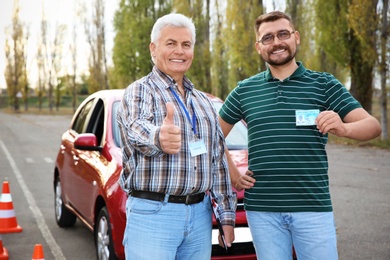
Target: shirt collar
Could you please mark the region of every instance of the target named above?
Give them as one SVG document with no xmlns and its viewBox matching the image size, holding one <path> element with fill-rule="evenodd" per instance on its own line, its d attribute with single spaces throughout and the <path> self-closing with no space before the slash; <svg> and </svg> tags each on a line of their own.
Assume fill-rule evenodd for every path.
<svg viewBox="0 0 390 260">
<path fill-rule="evenodd" d="M 304 67 L 302 62 L 299 61 L 295 63 L 297 63 L 298 67 L 294 72 L 292 75 L 285 79 L 286 80 L 292 79 L 293 78 L 302 76 L 305 73 L 307 69 Z M 271 72 L 269 68 L 268 68 L 265 73 L 265 76 L 267 81 L 274 80 L 274 77 L 273 77 Z"/>
<path fill-rule="evenodd" d="M 175 86 L 176 84 L 175 80 L 170 76 L 166 74 L 160 70 L 155 66 L 153 66 L 152 72 L 158 79 L 160 81 L 164 84 L 165 88 L 167 88 Z M 186 89 L 191 92 L 193 90 L 194 86 L 192 82 L 184 75 L 183 80 L 183 84 Z"/>
</svg>

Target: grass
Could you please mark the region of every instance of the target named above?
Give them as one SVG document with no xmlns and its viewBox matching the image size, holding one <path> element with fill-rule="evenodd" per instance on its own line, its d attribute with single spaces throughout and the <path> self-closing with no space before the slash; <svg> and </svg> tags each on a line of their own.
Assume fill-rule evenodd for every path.
<svg viewBox="0 0 390 260">
<path fill-rule="evenodd" d="M 26 112 L 23 108 L 16 112 L 12 109 L 8 108 L 1 109 L 4 113 L 13 114 L 27 114 L 46 115 L 72 115 L 75 113 L 74 112 L 73 108 L 69 107 L 61 107 L 57 110 L 56 108 L 53 108 L 51 112 L 49 108 L 44 108 L 40 109 L 33 107 L 32 108 L 28 108 L 28 109 Z"/>
<path fill-rule="evenodd" d="M 329 143 L 339 144 L 352 146 L 363 147 L 375 147 L 383 149 L 390 149 L 390 140 L 383 140 L 379 137 L 369 141 L 359 141 L 353 140 L 346 138 L 338 137 L 330 134 L 329 137 Z"/>
<path fill-rule="evenodd" d="M 347 145 L 363 147 L 376 147 L 384 149 L 390 149 L 390 139 L 386 140 L 381 140 L 381 137 L 379 137 L 369 141 L 357 141 L 345 138 L 339 137 L 329 134 L 329 143 L 333 143 Z M 373 102 L 372 111 L 373 111 L 372 115 L 377 118 L 380 122 L 381 115 L 380 114 L 380 108 L 379 99 L 374 97 Z M 389 97 L 387 102 L 388 124 L 388 128 L 390 131 L 390 97 Z"/>
</svg>

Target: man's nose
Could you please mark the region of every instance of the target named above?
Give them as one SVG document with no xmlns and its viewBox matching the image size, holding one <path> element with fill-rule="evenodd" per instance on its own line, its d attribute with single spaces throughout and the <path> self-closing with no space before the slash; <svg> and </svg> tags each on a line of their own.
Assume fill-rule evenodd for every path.
<svg viewBox="0 0 390 260">
<path fill-rule="evenodd" d="M 175 52 L 178 53 L 184 53 L 184 49 L 181 45 L 177 45 L 175 49 Z"/>
</svg>

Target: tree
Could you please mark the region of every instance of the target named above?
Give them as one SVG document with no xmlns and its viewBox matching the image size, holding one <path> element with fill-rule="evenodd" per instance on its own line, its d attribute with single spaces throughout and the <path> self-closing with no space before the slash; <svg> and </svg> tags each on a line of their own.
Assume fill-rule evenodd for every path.
<svg viewBox="0 0 390 260">
<path fill-rule="evenodd" d="M 315 36 L 315 30 L 312 28 L 315 28 L 314 19 L 313 19 L 315 15 L 312 7 L 315 0 L 286 0 L 286 13 L 290 15 L 296 30 L 299 32 L 301 41 L 299 46 L 299 50 L 296 57 L 298 61 L 299 60 L 303 61 L 306 67 L 313 69 L 318 68 L 317 60 L 314 57 L 315 49 L 315 45 L 313 40 Z"/>
<path fill-rule="evenodd" d="M 342 66 L 350 68 L 351 85 L 350 90 L 351 94 L 357 99 L 368 112 L 372 110 L 373 76 L 374 65 L 377 59 L 376 46 L 376 33 L 378 22 L 376 11 L 377 0 L 318 0 L 315 6 L 317 19 L 316 24 L 319 36 L 317 44 L 327 56 Z"/>
<path fill-rule="evenodd" d="M 213 35 L 212 46 L 211 59 L 212 61 L 210 69 L 211 79 L 211 93 L 216 96 L 221 97 L 225 97 L 229 94 L 228 77 L 227 45 L 225 47 L 223 36 L 223 26 L 225 23 L 224 16 L 222 11 L 224 8 L 223 3 L 226 1 L 222 0 L 216 0 L 215 2 L 214 11 L 213 15 L 210 16 L 215 18 L 211 22 L 213 26 L 211 26 L 211 34 Z"/>
<path fill-rule="evenodd" d="M 192 18 L 196 28 L 196 41 L 194 53 L 194 57 L 191 68 L 188 72 L 188 76 L 197 89 L 210 93 L 211 91 L 211 75 L 210 70 L 211 64 L 210 41 L 210 0 L 196 0 L 192 1 L 174 0 L 173 3 L 173 9 L 177 12 Z"/>
<path fill-rule="evenodd" d="M 76 82 L 77 72 L 78 67 L 77 64 L 77 57 L 78 51 L 77 42 L 78 36 L 77 38 L 78 18 L 80 18 L 81 12 L 82 11 L 77 9 L 79 4 L 77 0 L 74 3 L 74 16 L 73 20 L 72 37 L 72 42 L 71 42 L 69 47 L 71 55 L 72 67 L 72 73 L 71 73 L 69 82 L 72 90 L 71 92 L 72 100 L 72 104 L 73 112 L 75 112 L 77 108 L 76 106 L 77 98 L 77 86 Z"/>
<path fill-rule="evenodd" d="M 44 12 L 44 8 L 42 8 L 42 15 L 40 31 L 40 36 L 38 37 L 39 41 L 38 43 L 37 58 L 38 80 L 38 88 L 37 92 L 38 100 L 38 106 L 40 111 L 42 110 L 43 98 L 44 95 L 47 82 L 47 76 L 46 78 L 47 72 L 47 53 L 46 55 L 47 49 L 47 23 Z"/>
<path fill-rule="evenodd" d="M 382 10 L 381 17 L 380 43 L 380 53 L 379 68 L 381 91 L 380 103 L 381 115 L 382 134 L 381 136 L 382 140 L 386 140 L 389 138 L 388 133 L 388 124 L 387 103 L 387 93 L 386 81 L 389 74 L 388 70 L 389 66 L 388 67 L 390 57 L 388 56 L 389 52 L 388 34 L 390 29 L 389 24 L 388 18 L 389 6 L 389 0 L 383 0 Z"/>
<path fill-rule="evenodd" d="M 55 105 L 57 112 L 59 109 L 61 95 L 60 88 L 61 84 L 58 80 L 61 68 L 62 56 L 62 49 L 66 27 L 65 25 L 60 25 L 57 23 L 55 28 L 53 44 L 51 47 L 49 62 L 50 69 L 49 74 L 49 107 L 51 112 L 53 108 L 53 91 L 55 91 L 54 95 L 55 99 Z"/>
<path fill-rule="evenodd" d="M 378 17 L 376 9 L 379 0 L 372 0 L 368 1 L 364 0 L 353 0 L 349 6 L 348 12 L 349 14 L 348 21 L 351 31 L 351 64 L 351 92 L 361 103 L 364 108 L 371 113 L 372 109 L 373 84 L 374 68 L 378 57 L 376 49 L 376 32 L 378 28 Z M 364 23 L 361 22 L 363 19 Z"/>
<path fill-rule="evenodd" d="M 57 22 L 51 35 L 49 25 L 47 22 L 44 10 L 45 10 L 44 5 L 42 5 L 42 9 L 41 32 L 37 54 L 38 62 L 38 86 L 39 106 L 41 110 L 43 93 L 47 83 L 48 91 L 47 89 L 48 104 L 51 113 L 55 105 L 58 111 L 59 105 L 61 94 L 59 91 L 58 82 L 59 73 L 62 67 L 62 57 L 64 38 L 66 31 L 66 25 L 60 24 Z"/>
<path fill-rule="evenodd" d="M 88 83 L 89 83 L 89 92 L 92 93 L 102 89 L 109 89 L 108 78 L 108 69 L 107 65 L 106 44 L 105 19 L 105 1 L 101 0 L 95 0 L 93 5 L 92 12 L 90 17 L 84 17 L 84 26 L 85 32 L 90 49 L 89 70 L 90 75 Z M 86 6 L 84 6 L 84 12 L 86 15 L 87 11 Z"/>
<path fill-rule="evenodd" d="M 233 89 L 237 84 L 237 82 L 255 74 L 264 69 L 264 64 L 262 67 L 261 59 L 256 51 L 255 46 L 256 38 L 254 30 L 254 22 L 257 17 L 263 13 L 263 6 L 261 0 L 250 0 L 246 1 L 234 0 L 228 1 L 226 12 L 226 26 L 224 29 L 224 42 L 227 48 L 228 68 L 228 82 L 229 90 Z"/>
<path fill-rule="evenodd" d="M 28 73 L 27 62 L 28 56 L 27 45 L 29 37 L 29 30 L 27 26 L 26 25 L 26 30 L 24 42 L 23 55 L 23 62 L 24 64 L 22 82 L 24 83 L 22 92 L 24 93 L 23 96 L 24 110 L 27 111 L 28 109 L 28 100 L 29 88 Z"/>
<path fill-rule="evenodd" d="M 38 83 L 36 91 L 38 99 L 38 108 L 40 112 L 42 109 L 43 100 L 43 96 L 45 92 L 45 84 L 46 86 L 45 77 L 45 65 L 43 55 L 43 49 L 41 44 L 38 45 L 37 56 L 37 61 L 38 79 Z"/>
<path fill-rule="evenodd" d="M 13 7 L 12 24 L 11 32 L 9 33 L 12 40 L 11 43 L 8 37 L 6 40 L 5 48 L 6 64 L 5 77 L 7 85 L 7 90 L 9 94 L 10 99 L 10 103 L 15 111 L 19 111 L 19 99 L 20 95 L 25 87 L 28 83 L 26 69 L 26 60 L 25 47 L 27 43 L 28 37 L 26 33 L 22 23 L 19 17 L 19 2 L 20 1 L 16 0 Z"/>
<path fill-rule="evenodd" d="M 115 88 L 125 88 L 132 82 L 149 73 L 152 67 L 149 49 L 150 38 L 149 36 L 154 22 L 161 16 L 172 11 L 172 1 L 156 0 L 121 0 L 119 7 L 114 17 L 114 26 L 116 33 L 114 40 L 113 55 L 113 62 L 115 66 L 113 73 L 112 81 Z"/>
</svg>

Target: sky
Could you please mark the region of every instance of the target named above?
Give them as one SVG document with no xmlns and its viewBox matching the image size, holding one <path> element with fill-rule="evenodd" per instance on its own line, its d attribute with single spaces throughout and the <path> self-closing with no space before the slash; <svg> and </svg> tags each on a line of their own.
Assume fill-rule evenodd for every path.
<svg viewBox="0 0 390 260">
<path fill-rule="evenodd" d="M 71 39 L 75 9 L 74 4 L 77 0 L 19 0 L 20 11 L 19 12 L 19 17 L 22 22 L 28 25 L 29 29 L 28 54 L 27 69 L 30 73 L 30 80 L 32 75 L 37 75 L 37 70 L 34 58 L 35 58 L 40 30 L 40 24 L 42 17 L 42 9 L 44 9 L 49 25 L 49 31 L 54 29 L 56 23 L 67 25 L 67 30 L 65 46 L 69 46 Z M 5 31 L 12 25 L 12 14 L 15 0 L 0 0 L 0 88 L 6 88 L 5 77 L 4 79 L 5 61 L 6 57 L 4 51 L 6 35 Z M 108 55 L 111 55 L 111 51 L 113 43 L 114 32 L 112 22 L 113 17 L 118 4 L 119 0 L 106 1 L 105 12 L 107 39 L 112 39 L 107 41 L 107 47 Z M 84 37 L 83 25 L 79 25 L 78 44 L 80 49 L 79 54 L 87 53 L 88 47 Z M 79 55 L 80 60 L 78 64 L 80 70 L 86 70 L 87 66 L 88 58 L 81 55 Z M 70 60 L 65 63 L 71 64 L 69 53 L 64 52 L 63 55 Z M 91 6 L 92 0 L 78 0 L 88 3 L 87 6 Z M 48 34 L 53 39 L 54 32 Z M 69 49 L 65 47 L 65 51 Z"/>
<path fill-rule="evenodd" d="M 65 46 L 69 46 L 69 42 L 72 38 L 72 31 L 75 9 L 74 4 L 76 1 L 90 3 L 86 5 L 90 7 L 93 0 L 18 0 L 20 8 L 19 17 L 22 22 L 28 25 L 29 29 L 28 54 L 27 69 L 29 73 L 30 84 L 35 88 L 34 75 L 38 75 L 35 60 L 37 46 L 40 30 L 40 24 L 42 17 L 42 9 L 44 9 L 49 25 L 49 36 L 53 37 L 53 33 L 50 33 L 50 29 L 53 30 L 56 23 L 67 25 L 67 33 Z M 0 88 L 6 88 L 6 84 L 4 76 L 5 64 L 5 55 L 4 51 L 6 35 L 5 30 L 11 26 L 12 22 L 12 13 L 15 0 L 0 0 Z M 115 12 L 120 0 L 105 1 L 105 7 L 106 31 L 107 35 L 106 40 L 108 60 L 110 60 L 113 45 L 114 31 L 112 21 Z M 79 26 L 78 40 L 79 58 L 78 66 L 80 71 L 85 71 L 87 68 L 88 58 L 81 54 L 88 53 L 88 46 L 84 37 L 83 25 Z M 66 64 L 63 73 L 67 73 L 67 67 L 70 68 L 71 61 L 69 53 L 64 52 L 63 54 Z M 272 10 L 272 0 L 267 0 L 266 7 L 267 11 Z M 283 7 L 283 1 L 278 0 L 280 6 Z"/>
</svg>

